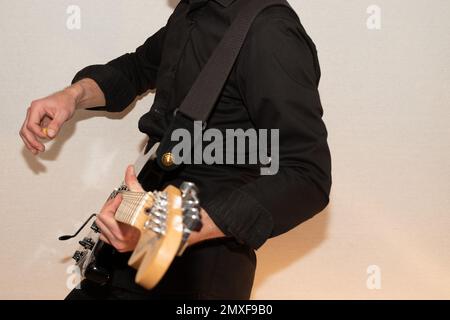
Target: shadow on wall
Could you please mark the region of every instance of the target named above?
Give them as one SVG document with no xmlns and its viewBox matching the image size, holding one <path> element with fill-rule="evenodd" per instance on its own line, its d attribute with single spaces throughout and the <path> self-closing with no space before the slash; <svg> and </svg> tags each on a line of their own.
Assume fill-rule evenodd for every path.
<svg viewBox="0 0 450 320">
<path fill-rule="evenodd" d="M 323 241 L 326 240 L 330 214 L 330 207 L 327 207 L 324 211 L 287 233 L 278 237 L 271 239 L 262 247 L 257 252 L 257 269 L 256 276 L 253 288 L 253 295 L 262 287 L 271 276 L 281 272 L 292 264 L 301 260 L 314 250 L 318 248 Z M 311 270 L 303 270 L 304 273 L 313 271 Z M 292 290 L 301 290 L 301 288 L 292 288 Z M 282 293 L 279 297 L 282 298 Z M 299 270 L 302 270 L 300 266 Z"/>
</svg>

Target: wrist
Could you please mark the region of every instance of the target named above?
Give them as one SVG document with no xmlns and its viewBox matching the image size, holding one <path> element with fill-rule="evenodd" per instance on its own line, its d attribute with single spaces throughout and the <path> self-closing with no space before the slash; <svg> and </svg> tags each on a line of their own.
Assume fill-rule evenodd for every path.
<svg viewBox="0 0 450 320">
<path fill-rule="evenodd" d="M 75 108 L 76 109 L 80 108 L 80 103 L 82 100 L 85 93 L 84 85 L 80 82 L 84 81 L 82 80 L 62 90 L 72 98 L 74 102 Z"/>
</svg>

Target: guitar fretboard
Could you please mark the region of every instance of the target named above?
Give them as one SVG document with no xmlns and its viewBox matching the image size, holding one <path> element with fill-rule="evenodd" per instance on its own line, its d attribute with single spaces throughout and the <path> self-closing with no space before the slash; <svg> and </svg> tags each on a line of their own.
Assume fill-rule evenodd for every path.
<svg viewBox="0 0 450 320">
<path fill-rule="evenodd" d="M 117 211 L 116 210 L 115 218 L 117 221 L 131 225 L 133 225 L 137 217 L 143 208 L 147 200 L 151 195 L 151 193 L 140 192 L 124 191 L 119 192 L 123 199 Z"/>
</svg>

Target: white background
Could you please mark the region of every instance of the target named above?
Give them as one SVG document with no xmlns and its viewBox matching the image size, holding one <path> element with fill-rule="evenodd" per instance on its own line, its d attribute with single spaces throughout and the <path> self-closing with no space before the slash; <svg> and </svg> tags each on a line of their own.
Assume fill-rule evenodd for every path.
<svg viewBox="0 0 450 320">
<path fill-rule="evenodd" d="M 255 299 L 363 298 L 368 299 L 403 298 L 450 298 L 450 171 L 449 87 L 450 73 L 449 22 L 450 2 L 446 0 L 378 0 L 374 3 L 364 0 L 290 0 L 317 46 L 323 75 L 320 89 L 333 159 L 333 186 L 331 203 L 325 212 L 287 234 L 269 241 L 258 253 L 258 269 L 253 295 Z M 0 82 L 1 230 L 0 299 L 61 299 L 67 294 L 66 271 L 77 242 L 57 242 L 57 236 L 73 231 L 89 214 L 98 210 L 104 199 L 120 180 L 127 164 L 133 161 L 144 138 L 137 130 L 137 120 L 151 105 L 154 95 L 149 95 L 122 114 L 112 115 L 80 111 L 41 157 L 35 158 L 23 148 L 18 132 L 30 102 L 67 86 L 75 73 L 86 65 L 105 62 L 126 52 L 132 51 L 165 23 L 177 1 L 155 0 L 97 0 L 93 1 L 37 0 L 0 1 Z M 382 9 L 382 30 L 370 30 L 366 27 L 367 9 L 373 3 Z M 81 6 L 81 30 L 68 30 L 66 8 L 72 4 Z M 373 291 L 367 288 L 367 267 L 377 265 L 381 273 L 381 288 Z"/>
</svg>

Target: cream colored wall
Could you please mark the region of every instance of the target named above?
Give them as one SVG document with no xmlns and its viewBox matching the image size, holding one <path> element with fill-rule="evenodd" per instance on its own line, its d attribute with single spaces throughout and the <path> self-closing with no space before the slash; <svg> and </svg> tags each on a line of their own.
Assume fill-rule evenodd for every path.
<svg viewBox="0 0 450 320">
<path fill-rule="evenodd" d="M 257 299 L 366 298 L 450 298 L 450 171 L 449 87 L 450 75 L 449 20 L 450 2 L 443 0 L 366 0 L 290 0 L 318 47 L 323 74 L 321 92 L 333 157 L 334 184 L 331 204 L 325 212 L 284 236 L 271 240 L 258 253 L 259 264 L 253 297 Z M 57 236 L 74 230 L 86 216 L 97 210 L 106 196 L 121 178 L 123 169 L 134 158 L 144 138 L 137 130 L 137 119 L 151 106 L 152 94 L 143 99 L 129 112 L 117 116 L 79 112 L 45 154 L 35 159 L 25 151 L 17 134 L 29 102 L 67 85 L 76 71 L 89 64 L 104 62 L 136 47 L 166 22 L 175 1 L 155 0 L 78 0 L 12 1 L 0 0 L 1 69 L 0 76 L 0 135 L 1 173 L 0 186 L 2 217 L 0 237 L 1 247 L 0 298 L 15 299 L 60 299 L 67 293 L 66 272 L 75 243 L 58 243 Z M 374 3 L 381 8 L 381 30 L 368 30 L 366 9 Z M 66 9 L 70 4 L 81 7 L 81 30 L 68 30 Z M 369 289 L 376 280 L 380 280 L 381 289 Z M 367 274 L 368 266 L 376 266 L 375 273 Z"/>
</svg>

